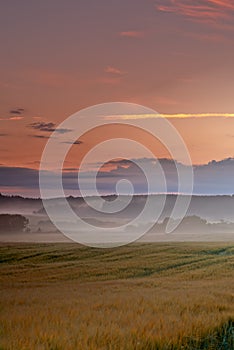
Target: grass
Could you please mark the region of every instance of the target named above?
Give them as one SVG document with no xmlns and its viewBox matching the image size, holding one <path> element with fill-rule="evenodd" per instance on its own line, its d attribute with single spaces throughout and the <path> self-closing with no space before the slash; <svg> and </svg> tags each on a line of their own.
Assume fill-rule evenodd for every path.
<svg viewBox="0 0 234 350">
<path fill-rule="evenodd" d="M 230 244 L 202 243 L 190 243 L 136 244 L 114 249 L 99 250 L 70 243 L 66 244 L 1 244 L 0 249 L 1 272 L 0 277 L 0 350 L 30 350 L 34 349 L 57 350 L 94 350 L 98 349 L 117 350 L 142 350 L 197 349 L 234 350 L 234 246 Z"/>
</svg>

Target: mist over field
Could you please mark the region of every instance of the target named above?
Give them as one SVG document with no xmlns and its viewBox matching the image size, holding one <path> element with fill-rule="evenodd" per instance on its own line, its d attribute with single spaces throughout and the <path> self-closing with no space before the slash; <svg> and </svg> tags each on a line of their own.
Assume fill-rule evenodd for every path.
<svg viewBox="0 0 234 350">
<path fill-rule="evenodd" d="M 184 218 L 174 232 L 170 234 L 166 234 L 166 225 L 176 201 L 177 195 L 167 195 L 165 205 L 157 222 L 152 224 L 150 230 L 139 240 L 148 242 L 161 241 L 234 241 L 234 196 L 193 196 L 187 212 Z M 0 214 L 20 214 L 25 216 L 29 220 L 28 231 L 16 234 L 4 232 L 0 232 L 0 239 L 4 241 L 29 241 L 66 241 L 69 239 L 62 235 L 57 228 L 51 221 L 44 208 L 41 199 L 36 199 L 24 198 L 17 196 L 0 196 Z M 146 200 L 146 196 L 135 195 L 125 209 L 117 213 L 111 214 L 97 211 L 91 207 L 86 203 L 84 198 L 67 197 L 67 200 L 75 214 L 80 216 L 83 220 L 94 227 L 102 228 L 111 228 L 126 225 L 125 230 L 127 236 L 129 232 L 140 230 L 145 227 L 151 222 L 154 211 L 160 210 L 162 198 L 160 195 L 153 195 L 153 204 L 146 219 L 136 226 L 132 225 L 131 222 L 141 211 L 144 207 Z M 54 211 L 58 217 L 63 217 L 64 207 L 64 201 L 59 199 L 46 200 L 46 202 L 52 212 Z M 116 196 L 105 196 L 102 209 L 106 209 L 109 203 L 116 199 Z M 120 196 L 119 198 L 124 204 L 128 202 L 128 196 Z M 95 202 L 98 198 L 93 197 L 89 198 L 90 203 Z M 82 232 L 82 225 L 75 227 Z"/>
</svg>

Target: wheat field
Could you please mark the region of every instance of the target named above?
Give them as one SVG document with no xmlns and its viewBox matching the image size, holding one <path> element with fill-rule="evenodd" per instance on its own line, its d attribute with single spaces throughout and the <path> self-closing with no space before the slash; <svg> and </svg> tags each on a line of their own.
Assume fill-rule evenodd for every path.
<svg viewBox="0 0 234 350">
<path fill-rule="evenodd" d="M 115 249 L 106 249 L 102 250 L 80 246 L 72 243 L 42 244 L 25 244 L 1 244 L 0 249 L 1 268 L 0 279 L 0 350 L 30 350 L 34 349 L 57 350 L 92 350 L 101 349 L 116 350 L 149 349 L 153 350 L 186 349 L 234 349 L 234 246 L 230 244 L 204 243 L 191 243 L 135 244 Z"/>
</svg>

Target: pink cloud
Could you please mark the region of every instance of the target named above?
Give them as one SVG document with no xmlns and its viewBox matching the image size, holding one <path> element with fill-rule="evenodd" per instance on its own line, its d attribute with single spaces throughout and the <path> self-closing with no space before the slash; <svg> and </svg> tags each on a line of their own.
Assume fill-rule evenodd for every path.
<svg viewBox="0 0 234 350">
<path fill-rule="evenodd" d="M 111 66 L 107 66 L 105 69 L 105 72 L 108 73 L 116 75 L 124 75 L 125 73 L 125 72 L 115 67 Z"/>
<path fill-rule="evenodd" d="M 173 13 L 185 16 L 193 20 L 207 22 L 215 23 L 215 21 L 222 19 L 226 19 L 230 18 L 231 14 L 230 12 L 234 11 L 234 5 L 233 1 L 223 0 L 202 0 L 198 2 L 191 0 L 156 0 L 156 8 L 158 11 L 165 12 Z"/>
<path fill-rule="evenodd" d="M 145 35 L 146 34 L 142 31 L 123 31 L 118 34 L 122 37 L 137 38 L 143 38 Z"/>
</svg>

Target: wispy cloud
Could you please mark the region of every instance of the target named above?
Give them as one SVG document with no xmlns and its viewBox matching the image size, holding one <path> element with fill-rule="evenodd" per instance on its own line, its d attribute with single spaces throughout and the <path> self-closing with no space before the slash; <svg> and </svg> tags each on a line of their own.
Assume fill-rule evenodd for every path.
<svg viewBox="0 0 234 350">
<path fill-rule="evenodd" d="M 11 116 L 13 117 L 1 118 L 0 117 L 0 121 L 18 121 L 24 119 L 24 117 L 22 116 Z"/>
<path fill-rule="evenodd" d="M 182 118 L 230 118 L 234 118 L 234 113 L 191 113 L 183 114 L 185 113 L 169 114 L 157 114 L 151 113 L 153 114 L 135 114 L 115 115 L 105 117 L 105 119 L 110 120 L 116 119 L 121 120 L 142 119 L 154 119 L 164 117 L 169 119 Z"/>
<path fill-rule="evenodd" d="M 40 135 L 34 134 L 36 135 L 29 135 L 29 136 L 40 139 L 49 139 L 49 136 L 44 135 Z"/>
<path fill-rule="evenodd" d="M 66 141 L 61 143 L 74 145 L 79 145 L 83 144 L 83 142 L 78 140 L 74 142 Z"/>
<path fill-rule="evenodd" d="M 44 131 L 49 132 L 53 132 L 55 129 L 55 124 L 52 122 L 47 122 L 49 123 L 43 122 L 36 122 L 29 124 L 29 128 L 30 127 L 36 130 Z"/>
<path fill-rule="evenodd" d="M 56 132 L 62 134 L 64 134 L 71 131 L 71 129 L 57 128 L 56 129 L 56 125 L 52 122 L 46 122 L 40 121 L 42 122 L 35 122 L 28 125 L 28 127 L 32 128 L 32 129 L 44 132 Z"/>
<path fill-rule="evenodd" d="M 10 117 L 9 120 L 21 120 L 25 118 L 22 116 L 13 116 L 15 117 Z"/>
<path fill-rule="evenodd" d="M 23 115 L 21 114 L 25 111 L 24 108 L 17 108 L 16 109 L 12 109 L 8 112 L 11 114 L 16 115 Z"/>
<path fill-rule="evenodd" d="M 127 73 L 115 67 L 111 66 L 107 66 L 105 69 L 105 72 L 108 73 L 116 75 L 123 75 Z"/>
<path fill-rule="evenodd" d="M 229 19 L 233 15 L 234 9 L 234 2 L 229 0 L 201 0 L 197 1 L 189 0 L 156 0 L 156 9 L 159 11 L 173 13 L 187 17 L 193 20 L 214 23 L 218 20 Z"/>
<path fill-rule="evenodd" d="M 180 113 L 176 114 L 163 114 L 161 115 L 167 118 L 214 118 L 218 117 L 225 118 L 232 118 L 234 117 L 234 113 L 193 113 L 195 114 L 190 113 L 186 114 Z"/>
<path fill-rule="evenodd" d="M 135 38 L 143 38 L 145 35 L 146 34 L 142 31 L 123 31 L 118 34 L 122 37 Z"/>
<path fill-rule="evenodd" d="M 221 7 L 223 7 L 227 9 L 234 9 L 234 5 L 233 0 L 208 0 L 208 2 L 215 5 L 215 4 Z"/>
</svg>

